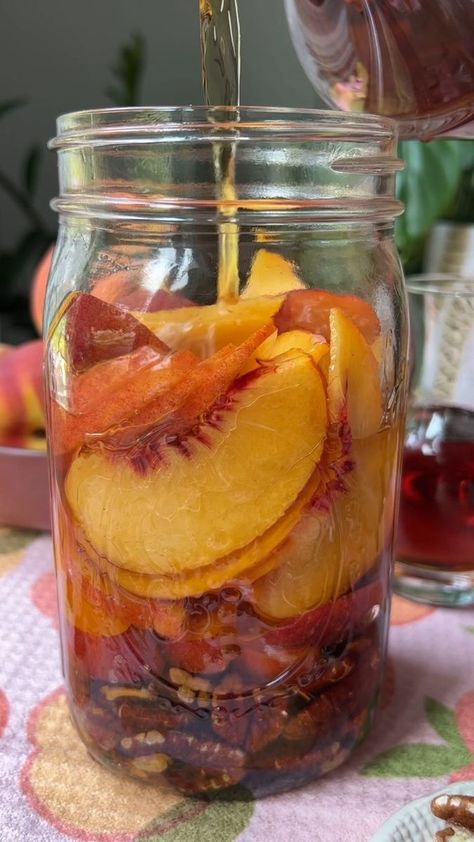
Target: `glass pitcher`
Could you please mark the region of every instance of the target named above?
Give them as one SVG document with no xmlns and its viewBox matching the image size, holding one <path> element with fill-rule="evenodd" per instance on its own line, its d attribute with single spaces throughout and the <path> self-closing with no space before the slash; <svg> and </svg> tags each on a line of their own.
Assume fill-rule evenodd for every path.
<svg viewBox="0 0 474 842">
<path fill-rule="evenodd" d="M 301 64 L 318 94 L 331 105 L 346 111 L 358 111 L 390 116 L 398 122 L 401 138 L 417 137 L 425 140 L 447 132 L 452 134 L 459 126 L 462 136 L 472 136 L 474 125 L 474 3 L 470 0 L 284 0 L 292 39 Z"/>
</svg>

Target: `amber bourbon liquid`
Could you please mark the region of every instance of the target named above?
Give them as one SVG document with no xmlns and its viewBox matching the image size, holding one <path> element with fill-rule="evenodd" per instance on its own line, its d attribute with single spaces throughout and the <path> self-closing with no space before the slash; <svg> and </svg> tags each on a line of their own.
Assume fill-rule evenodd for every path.
<svg viewBox="0 0 474 842">
<path fill-rule="evenodd" d="M 474 570 L 474 411 L 454 407 L 428 406 L 414 411 L 409 419 L 403 465 L 398 540 L 398 557 L 400 561 L 412 562 L 455 571 Z"/>
<path fill-rule="evenodd" d="M 427 138 L 463 126 L 463 134 L 468 135 L 473 132 L 474 100 L 474 3 L 470 0 L 285 0 L 294 42 L 301 61 L 316 90 L 342 110 L 375 113 L 393 117 L 400 123 L 401 136 Z"/>
<path fill-rule="evenodd" d="M 237 0 L 199 0 L 203 90 L 206 104 L 210 106 L 224 106 L 235 107 L 235 111 L 216 113 L 216 119 L 232 119 L 238 122 L 238 107 L 240 103 L 240 26 Z M 218 225 L 219 245 L 218 274 L 218 300 L 231 303 L 237 300 L 239 293 L 239 224 L 233 220 L 237 207 L 237 196 L 235 188 L 235 145 L 231 142 L 221 142 L 215 146 L 214 160 L 218 197 L 221 201 L 221 215 L 230 219 Z"/>
</svg>

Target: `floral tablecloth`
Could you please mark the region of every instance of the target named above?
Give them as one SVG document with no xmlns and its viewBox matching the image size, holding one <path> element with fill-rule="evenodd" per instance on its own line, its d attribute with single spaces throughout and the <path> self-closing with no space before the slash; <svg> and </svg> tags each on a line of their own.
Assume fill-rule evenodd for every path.
<svg viewBox="0 0 474 842">
<path fill-rule="evenodd" d="M 167 788 L 160 789 L 121 780 L 91 761 L 69 722 L 61 680 L 51 541 L 49 537 L 0 527 L 0 842 L 59 842 L 70 838 L 92 842 L 177 842 L 287 842 L 289 835 L 296 842 L 368 842 L 383 822 L 403 804 L 457 780 L 474 778 L 474 610 L 436 610 L 397 598 L 393 602 L 390 657 L 380 714 L 371 737 L 345 766 L 320 781 L 296 791 L 256 802 L 210 803 L 185 799 Z"/>
</svg>

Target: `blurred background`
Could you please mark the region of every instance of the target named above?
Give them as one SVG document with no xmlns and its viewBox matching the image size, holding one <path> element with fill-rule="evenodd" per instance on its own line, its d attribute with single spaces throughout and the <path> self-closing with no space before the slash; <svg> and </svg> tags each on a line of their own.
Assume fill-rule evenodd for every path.
<svg viewBox="0 0 474 842">
<path fill-rule="evenodd" d="M 63 0 L 49 0 L 46 6 L 33 0 L 24 0 L 20 3 L 5 3 L 2 10 L 2 31 L 0 106 L 0 342 L 17 344 L 37 335 L 30 318 L 29 296 L 36 265 L 55 237 L 56 220 L 48 205 L 57 188 L 55 155 L 46 149 L 47 140 L 54 134 L 56 116 L 77 109 L 137 104 L 175 105 L 202 102 L 197 0 L 140 0 L 139 5 L 121 0 L 83 0 L 78 6 Z M 428 145 L 409 140 L 399 150 L 409 166 L 399 180 L 399 195 L 408 207 L 396 233 L 406 271 L 420 270 L 426 238 L 436 220 L 445 219 L 464 224 L 474 222 L 473 182 L 474 141 L 437 141 Z M 311 107 L 324 107 L 310 86 L 292 48 L 282 0 L 240 0 L 242 39 L 242 103 L 247 104 Z"/>
</svg>

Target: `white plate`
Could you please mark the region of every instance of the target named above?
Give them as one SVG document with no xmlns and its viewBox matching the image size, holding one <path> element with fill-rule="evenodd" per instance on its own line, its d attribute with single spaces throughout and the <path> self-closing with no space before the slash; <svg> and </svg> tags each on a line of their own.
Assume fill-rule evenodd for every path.
<svg viewBox="0 0 474 842">
<path fill-rule="evenodd" d="M 371 842 L 433 842 L 435 833 L 446 827 L 446 823 L 434 816 L 431 811 L 430 806 L 432 799 L 443 793 L 469 795 L 474 796 L 474 780 L 470 781 L 464 781 L 448 785 L 429 795 L 414 801 L 406 805 L 389 819 L 376 833 L 372 838 Z"/>
</svg>

